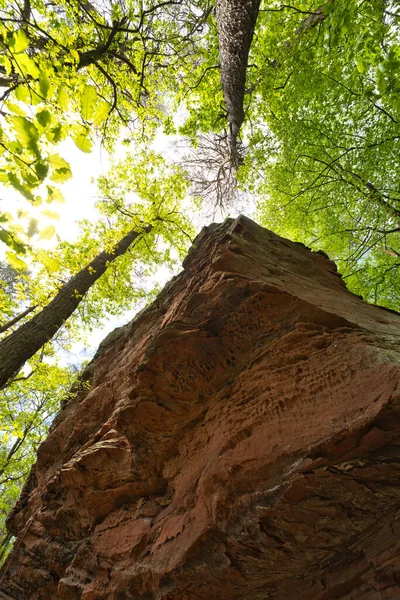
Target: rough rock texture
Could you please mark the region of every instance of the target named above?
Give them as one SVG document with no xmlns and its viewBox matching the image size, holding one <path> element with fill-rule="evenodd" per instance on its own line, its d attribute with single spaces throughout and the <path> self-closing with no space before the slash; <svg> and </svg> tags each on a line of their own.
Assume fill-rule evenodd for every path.
<svg viewBox="0 0 400 600">
<path fill-rule="evenodd" d="M 3 571 L 0 599 L 104 599 L 223 600 L 238 599 L 311 600 L 400 598 L 399 441 L 400 371 L 400 315 L 366 304 L 346 290 L 331 261 L 301 245 L 289 242 L 242 217 L 204 229 L 185 262 L 185 271 L 169 283 L 156 301 L 101 348 L 85 377 L 91 380 L 90 390 L 83 389 L 61 410 L 44 445 L 19 503 L 9 518 L 9 527 L 19 537 Z"/>
</svg>

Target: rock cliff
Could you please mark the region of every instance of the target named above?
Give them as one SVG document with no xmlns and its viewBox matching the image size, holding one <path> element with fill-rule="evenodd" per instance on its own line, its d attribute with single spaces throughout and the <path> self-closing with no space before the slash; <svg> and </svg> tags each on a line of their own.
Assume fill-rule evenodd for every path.
<svg viewBox="0 0 400 600">
<path fill-rule="evenodd" d="M 400 598 L 399 442 L 400 372 L 400 315 L 365 303 L 347 291 L 333 263 L 323 255 L 285 240 L 243 217 L 203 229 L 185 261 L 183 272 L 168 284 L 155 302 L 103 345 L 83 378 L 88 380 L 63 407 L 44 442 L 20 500 L 9 518 L 9 528 L 18 538 L 1 574 L 0 599 L 41 600 L 187 600 L 311 600 Z"/>
</svg>

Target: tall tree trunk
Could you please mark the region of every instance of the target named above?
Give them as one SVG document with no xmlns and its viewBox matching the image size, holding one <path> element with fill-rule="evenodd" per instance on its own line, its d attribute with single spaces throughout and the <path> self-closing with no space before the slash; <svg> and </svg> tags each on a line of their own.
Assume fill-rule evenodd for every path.
<svg viewBox="0 0 400 600">
<path fill-rule="evenodd" d="M 245 90 L 246 72 L 249 52 L 259 11 L 260 0 L 216 0 L 216 18 L 218 29 L 219 52 L 221 69 L 221 80 L 228 116 L 228 142 L 233 163 L 238 167 L 237 144 L 237 136 L 244 119 L 244 113 L 243 106 Z"/>
<path fill-rule="evenodd" d="M 20 327 L 6 338 L 0 342 L 0 389 L 18 372 L 28 359 L 32 357 L 39 349 L 53 337 L 58 330 L 73 313 L 91 287 L 104 273 L 109 265 L 118 257 L 124 254 L 134 241 L 145 233 L 150 233 L 152 225 L 147 225 L 143 231 L 132 230 L 119 241 L 112 252 L 102 252 L 85 267 L 69 280 L 61 289 L 51 302 L 29 321 Z"/>
<path fill-rule="evenodd" d="M 217 23 L 221 74 L 221 81 L 228 117 L 228 143 L 233 167 L 238 168 L 240 160 L 237 145 L 237 136 L 244 120 L 244 111 L 243 107 L 245 91 L 246 75 L 249 54 L 259 11 L 261 0 L 216 0 L 216 19 Z M 312 29 L 324 21 L 326 7 L 335 0 L 328 0 L 310 13 L 296 32 L 297 37 Z M 291 47 L 291 43 L 287 42 L 281 50 L 280 55 L 271 63 L 277 67 L 281 57 L 285 55 Z"/>
</svg>

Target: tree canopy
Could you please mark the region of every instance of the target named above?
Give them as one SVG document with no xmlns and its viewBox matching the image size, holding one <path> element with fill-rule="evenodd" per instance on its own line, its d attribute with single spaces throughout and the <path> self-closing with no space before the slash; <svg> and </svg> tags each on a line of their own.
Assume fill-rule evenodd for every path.
<svg viewBox="0 0 400 600">
<path fill-rule="evenodd" d="M 214 202 L 223 210 L 235 211 L 235 198 L 241 195 L 255 201 L 255 213 L 262 224 L 285 236 L 324 251 L 337 263 L 350 289 L 371 301 L 399 311 L 400 283 L 400 77 L 399 8 L 387 0 L 328 0 L 324 3 L 302 0 L 290 6 L 279 1 L 225 0 L 164 1 L 108 0 L 93 3 L 82 0 L 0 0 L 0 183 L 21 194 L 20 221 L 12 211 L 0 211 L 0 241 L 5 249 L 0 258 L 0 346 L 8 360 L 17 338 L 23 340 L 45 314 L 53 314 L 54 301 L 65 293 L 73 310 L 60 316 L 57 327 L 47 331 L 44 340 L 8 369 L 4 366 L 1 413 L 0 491 L 4 492 L 0 512 L 1 522 L 17 496 L 43 435 L 76 373 L 60 364 L 58 347 L 64 348 L 105 319 L 151 298 L 156 288 L 145 279 L 161 264 L 173 266 L 186 252 L 194 233 L 190 193 L 197 203 Z M 83 222 L 76 242 L 56 238 L 57 225 L 43 225 L 29 210 L 39 207 L 42 215 L 57 219 L 57 202 L 63 201 L 63 184 L 73 175 L 63 150 L 65 140 L 73 139 L 77 152 L 90 152 L 98 142 L 116 156 L 109 174 L 98 181 L 97 220 Z M 156 152 L 154 143 L 169 136 L 183 140 L 192 147 L 187 155 L 170 156 L 172 147 Z M 84 272 L 86 288 L 71 284 Z M 4 529 L 1 548 L 5 551 L 11 541 Z M 120 246 L 127 235 L 131 243 Z"/>
<path fill-rule="evenodd" d="M 399 286 L 400 181 L 398 157 L 400 146 L 400 76 L 399 18 L 387 2 L 343 2 L 336 0 L 327 3 L 304 20 L 304 15 L 297 10 L 265 11 L 260 14 L 260 34 L 255 41 L 253 53 L 267 57 L 260 69 L 258 84 L 249 107 L 249 119 L 256 123 L 250 143 L 247 171 L 258 169 L 262 180 L 256 183 L 260 219 L 273 229 L 288 236 L 324 250 L 336 261 L 349 287 L 371 301 L 398 310 Z M 298 9 L 312 10 L 310 3 L 297 3 Z M 266 33 L 280 30 L 280 39 Z M 269 126 L 264 134 L 262 122 Z"/>
</svg>

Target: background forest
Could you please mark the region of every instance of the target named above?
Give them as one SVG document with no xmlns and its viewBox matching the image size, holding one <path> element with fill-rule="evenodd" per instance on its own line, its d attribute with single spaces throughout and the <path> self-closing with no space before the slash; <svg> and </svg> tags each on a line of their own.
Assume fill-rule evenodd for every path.
<svg viewBox="0 0 400 600">
<path fill-rule="evenodd" d="M 211 216 L 235 215 L 241 206 L 261 224 L 286 237 L 325 251 L 337 264 L 349 289 L 374 303 L 399 311 L 400 219 L 400 6 L 384 0 L 328 0 L 322 5 L 309 0 L 287 5 L 278 1 L 200 0 L 98 0 L 0 0 L 0 182 L 2 186 L 0 209 L 0 493 L 0 557 L 5 556 L 12 541 L 5 528 L 5 518 L 18 497 L 37 449 L 62 401 L 67 398 L 80 366 L 66 366 L 65 351 L 111 318 L 148 303 L 157 291 L 153 274 L 162 266 L 165 274 L 177 270 L 200 226 Z M 110 155 L 111 171 L 98 179 L 96 218 L 83 220 L 74 242 L 59 235 L 59 204 L 63 202 L 63 186 L 73 175 L 65 148 L 71 139 L 78 153 L 89 153 L 100 144 Z"/>
</svg>

